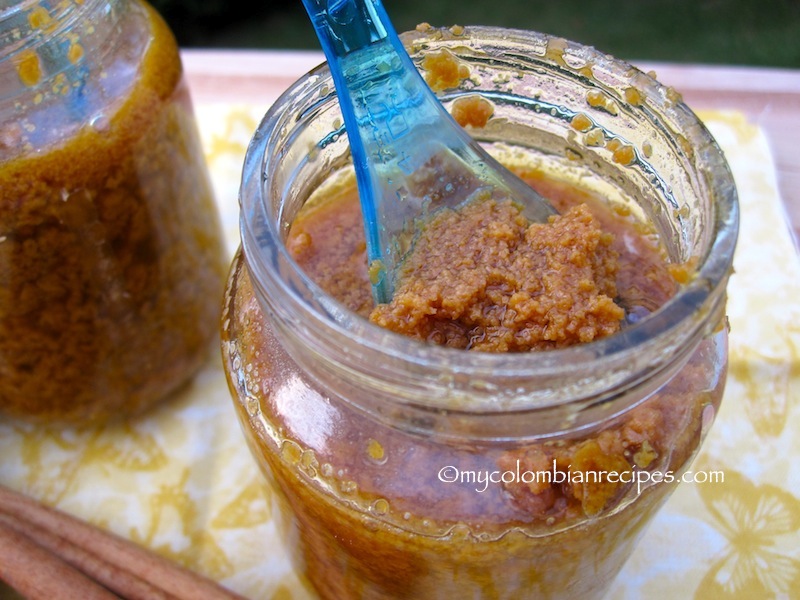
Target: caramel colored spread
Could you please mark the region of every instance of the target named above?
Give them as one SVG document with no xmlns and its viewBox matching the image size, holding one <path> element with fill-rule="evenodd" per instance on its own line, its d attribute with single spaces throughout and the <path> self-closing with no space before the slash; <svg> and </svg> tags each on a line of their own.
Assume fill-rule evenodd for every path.
<svg viewBox="0 0 800 600">
<path fill-rule="evenodd" d="M 519 174 L 553 203 L 561 215 L 546 224 L 528 224 L 513 203 L 477 201 L 460 210 L 440 212 L 424 230 L 404 264 L 400 284 L 391 304 L 374 307 L 371 295 L 361 214 L 354 182 L 332 187 L 307 205 L 293 224 L 286 243 L 297 262 L 323 289 L 352 310 L 392 330 L 432 342 L 483 351 L 523 351 L 562 347 L 604 337 L 654 310 L 674 294 L 678 284 L 673 274 L 686 270 L 667 263 L 661 249 L 648 226 L 635 220 L 626 210 L 610 210 L 600 199 L 565 182 L 546 179 L 539 171 L 527 170 Z"/>
<path fill-rule="evenodd" d="M 451 113 L 456 122 L 463 127 L 468 127 L 480 128 L 485 127 L 488 121 L 492 116 L 494 112 L 494 108 L 490 102 L 484 98 L 478 95 L 470 95 L 459 98 L 453 102 Z"/>
<path fill-rule="evenodd" d="M 425 72 L 425 79 L 430 88 L 435 91 L 439 91 L 457 87 L 463 79 L 469 78 L 470 73 L 468 67 L 460 63 L 458 59 L 447 49 L 442 49 L 441 51 L 427 54 L 420 65 Z"/>
<path fill-rule="evenodd" d="M 529 223 L 513 203 L 477 198 L 461 209 L 441 211 L 429 222 L 401 267 L 398 286 L 390 303 L 376 307 L 370 317 L 374 323 L 406 335 L 458 348 L 496 352 L 512 352 L 562 347 L 592 340 L 615 333 L 624 317 L 624 310 L 615 304 L 617 257 L 611 246 L 612 235 L 603 232 L 585 205 L 578 206 L 544 224 Z"/>
</svg>

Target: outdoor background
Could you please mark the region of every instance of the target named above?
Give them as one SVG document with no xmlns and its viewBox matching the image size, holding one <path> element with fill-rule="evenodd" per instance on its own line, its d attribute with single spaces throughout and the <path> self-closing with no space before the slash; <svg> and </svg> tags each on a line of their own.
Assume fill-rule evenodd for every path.
<svg viewBox="0 0 800 600">
<path fill-rule="evenodd" d="M 428 22 L 435 26 L 464 25 L 494 25 L 536 30 L 572 39 L 627 60 L 648 60 L 800 68 L 800 0 L 384 0 L 384 4 L 398 31 L 412 29 L 417 23 Z M 300 0 L 261 0 L 254 3 L 242 0 L 150 0 L 172 26 L 180 44 L 185 47 L 320 49 Z"/>
</svg>

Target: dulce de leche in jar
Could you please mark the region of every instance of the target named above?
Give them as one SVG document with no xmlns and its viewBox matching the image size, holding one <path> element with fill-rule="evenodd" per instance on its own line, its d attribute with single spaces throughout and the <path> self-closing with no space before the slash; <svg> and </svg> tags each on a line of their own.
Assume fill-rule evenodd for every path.
<svg viewBox="0 0 800 600">
<path fill-rule="evenodd" d="M 0 413 L 42 422 L 92 424 L 139 413 L 182 385 L 208 357 L 208 347 L 216 335 L 214 323 L 223 286 L 226 260 L 220 225 L 175 39 L 163 20 L 149 5 L 138 0 L 69 0 L 62 2 L 12 2 L 0 15 L 0 243 Z"/>
<path fill-rule="evenodd" d="M 443 30 L 423 27 L 404 37 L 411 55 L 447 107 L 476 139 L 552 202 L 560 214 L 546 223 L 528 223 L 514 202 L 474 199 L 455 210 L 432 211 L 404 261 L 391 303 L 373 305 L 357 191 L 330 77 L 324 65 L 297 81 L 267 113 L 247 153 L 241 192 L 242 245 L 231 269 L 222 320 L 222 353 L 234 403 L 248 445 L 273 489 L 294 563 L 323 598 L 601 598 L 698 449 L 721 402 L 727 363 L 725 293 L 738 226 L 736 192 L 722 153 L 696 117 L 650 76 L 588 47 L 532 32 L 475 27 Z M 447 178 L 447 166 L 435 163 L 424 176 Z"/>
</svg>

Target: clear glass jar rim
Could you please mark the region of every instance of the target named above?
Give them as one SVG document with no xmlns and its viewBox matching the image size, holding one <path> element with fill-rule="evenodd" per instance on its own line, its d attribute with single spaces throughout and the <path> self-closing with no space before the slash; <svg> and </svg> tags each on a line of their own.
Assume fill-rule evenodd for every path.
<svg viewBox="0 0 800 600">
<path fill-rule="evenodd" d="M 662 307 L 644 319 L 609 337 L 583 345 L 532 353 L 477 353 L 426 344 L 386 330 L 352 313 L 330 297 L 306 275 L 293 260 L 282 241 L 278 218 L 269 218 L 271 212 L 263 195 L 263 182 L 257 177 L 258 189 L 247 189 L 247 170 L 254 170 L 259 174 L 269 172 L 272 159 L 265 151 L 291 99 L 312 82 L 327 80 L 332 91 L 333 85 L 324 62 L 295 82 L 269 109 L 248 148 L 240 197 L 242 241 L 247 265 L 256 288 L 268 296 L 273 290 L 265 288 L 266 278 L 279 287 L 282 298 L 272 304 L 272 309 L 282 313 L 288 305 L 299 311 L 315 332 L 324 331 L 339 342 L 350 339 L 378 362 L 383 358 L 418 367 L 430 366 L 432 370 L 494 380 L 597 372 L 612 361 L 619 364 L 638 360 L 641 355 L 662 354 L 694 337 L 702 335 L 718 324 L 707 322 L 724 299 L 725 286 L 730 273 L 738 229 L 738 202 L 732 176 L 723 154 L 711 135 L 688 106 L 679 101 L 672 110 L 690 144 L 703 148 L 702 163 L 714 206 L 714 231 L 711 243 L 697 269 L 696 276 Z M 537 32 L 489 27 L 467 27 L 467 36 L 501 44 L 509 38 L 539 46 L 554 38 Z M 268 241 L 291 272 L 292 285 L 287 285 L 276 269 L 267 264 L 259 250 L 265 231 L 272 239 Z M 617 68 L 643 73 L 624 62 L 577 43 L 566 42 L 568 48 L 579 48 L 583 55 L 595 56 L 598 64 L 613 64 Z M 255 231 L 253 210 L 266 221 L 267 230 Z M 315 300 L 311 304 L 293 288 L 301 285 Z M 347 361 L 346 351 L 335 359 Z M 524 404 L 514 408 L 524 409 Z"/>
<path fill-rule="evenodd" d="M 104 4 L 108 0 L 85 0 L 81 2 L 63 2 L 50 5 L 46 10 L 42 5 L 41 0 L 18 0 L 0 8 L 0 39 L 6 43 L 0 43 L 0 59 L 4 59 L 24 50 L 34 50 L 54 39 L 61 39 L 68 35 L 77 20 L 91 14 Z M 25 15 L 29 16 L 39 8 L 46 11 L 46 19 L 40 26 L 26 18 L 21 31 L 17 19 Z"/>
</svg>

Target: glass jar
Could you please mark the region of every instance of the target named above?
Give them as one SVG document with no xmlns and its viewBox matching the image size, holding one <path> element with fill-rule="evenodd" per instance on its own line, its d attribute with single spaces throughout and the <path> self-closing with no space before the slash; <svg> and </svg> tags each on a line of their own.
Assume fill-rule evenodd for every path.
<svg viewBox="0 0 800 600">
<path fill-rule="evenodd" d="M 240 196 L 242 244 L 230 274 L 222 323 L 222 354 L 234 402 L 248 445 L 276 492 L 292 558 L 323 598 L 442 598 L 601 597 L 631 553 L 646 524 L 666 499 L 693 458 L 719 407 L 726 374 L 725 292 L 738 226 L 736 191 L 722 153 L 701 123 L 673 92 L 633 67 L 581 45 L 531 32 L 473 27 L 445 30 L 423 28 L 404 37 L 414 61 L 446 50 L 468 76 L 439 96 L 448 108 L 458 98 L 478 93 L 495 107 L 491 120 L 470 132 L 501 158 L 601 195 L 614 213 L 637 216 L 659 240 L 677 278 L 685 280 L 671 299 L 649 315 L 632 315 L 621 332 L 591 343 L 550 351 L 509 354 L 467 352 L 419 342 L 379 328 L 324 293 L 296 264 L 286 246 L 288 228 L 306 201 L 348 170 L 347 143 L 328 70 L 323 65 L 296 82 L 268 112 L 248 148 Z"/>
<path fill-rule="evenodd" d="M 39 421 L 90 424 L 141 412 L 185 383 L 206 358 L 217 331 L 213 324 L 218 314 L 228 260 L 205 161 L 175 41 L 166 24 L 148 4 L 135 0 L 70 0 L 63 2 L 20 0 L 6 5 L 0 14 L 0 342 L 0 413 Z"/>
</svg>

